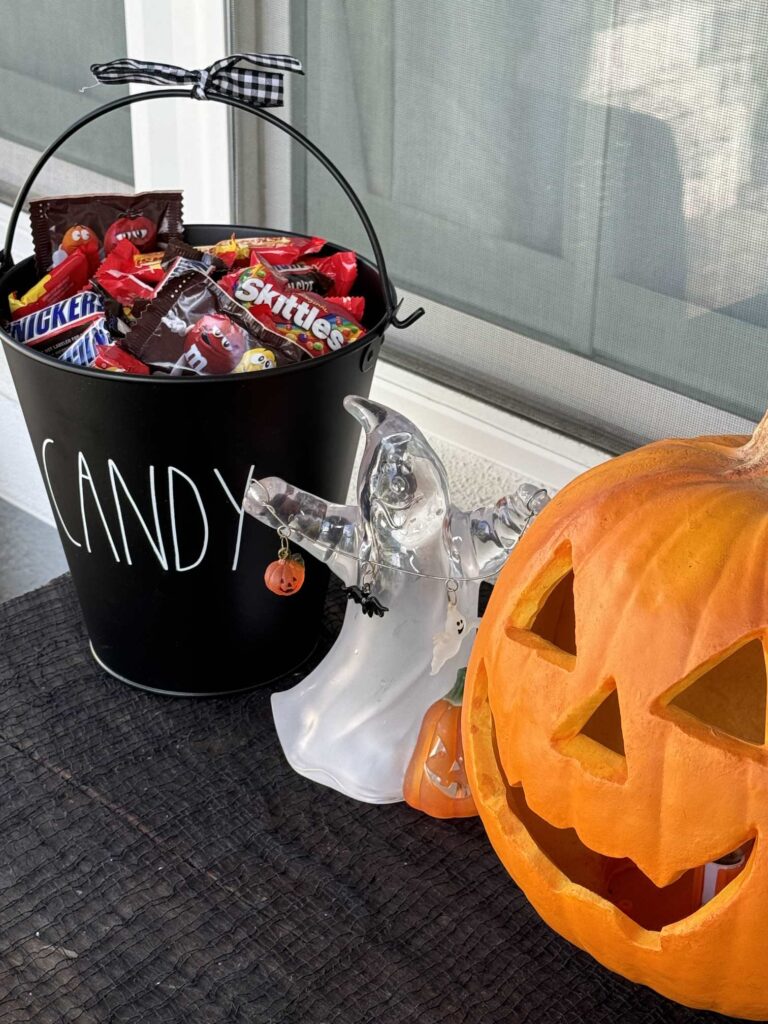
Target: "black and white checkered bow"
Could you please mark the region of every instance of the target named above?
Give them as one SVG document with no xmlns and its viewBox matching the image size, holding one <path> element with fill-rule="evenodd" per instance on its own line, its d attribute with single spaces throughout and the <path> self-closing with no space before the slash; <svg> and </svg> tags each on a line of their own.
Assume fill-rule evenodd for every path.
<svg viewBox="0 0 768 1024">
<path fill-rule="evenodd" d="M 104 84 L 143 83 L 161 85 L 192 85 L 191 96 L 199 100 L 219 96 L 236 99 L 256 107 L 275 107 L 283 105 L 283 70 L 303 74 L 301 61 L 288 55 L 248 53 L 239 53 L 220 59 L 204 69 L 189 70 L 173 65 L 122 58 L 107 63 L 91 65 L 91 71 L 98 82 Z M 236 67 L 241 61 L 259 68 L 273 68 L 281 70 L 269 71 Z"/>
</svg>

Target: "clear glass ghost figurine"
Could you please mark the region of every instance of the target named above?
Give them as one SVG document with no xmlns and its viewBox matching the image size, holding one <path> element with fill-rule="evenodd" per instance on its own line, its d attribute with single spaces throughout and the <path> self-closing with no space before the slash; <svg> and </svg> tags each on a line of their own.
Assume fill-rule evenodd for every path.
<svg viewBox="0 0 768 1024">
<path fill-rule="evenodd" d="M 458 670 L 467 664 L 477 612 L 480 581 L 474 578 L 495 576 L 529 520 L 549 500 L 545 490 L 528 483 L 491 506 L 465 511 L 452 505 L 444 466 L 417 427 L 401 414 L 366 399 L 348 395 L 344 406 L 361 424 L 367 436 L 358 476 L 356 505 L 334 505 L 274 477 L 252 482 L 245 500 L 246 511 L 274 529 L 288 523 L 292 541 L 329 566 L 345 585 L 366 592 L 387 610 L 383 615 L 350 600 L 338 639 L 322 663 L 294 688 L 271 697 L 276 729 L 286 757 L 296 772 L 363 802 L 382 803 L 401 801 L 404 776 L 427 708 L 450 689 Z"/>
</svg>

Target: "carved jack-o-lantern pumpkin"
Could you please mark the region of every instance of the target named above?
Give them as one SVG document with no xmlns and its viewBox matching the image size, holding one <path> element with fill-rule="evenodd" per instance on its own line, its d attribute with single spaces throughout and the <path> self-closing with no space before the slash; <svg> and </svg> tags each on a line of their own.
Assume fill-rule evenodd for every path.
<svg viewBox="0 0 768 1024">
<path fill-rule="evenodd" d="M 474 798 L 495 850 L 548 924 L 609 967 L 686 1004 L 757 1019 L 768 1017 L 768 971 L 764 963 L 768 928 L 768 744 L 766 740 L 766 657 L 768 650 L 768 416 L 749 441 L 738 437 L 661 441 L 597 467 L 567 486 L 536 519 L 507 562 L 482 622 L 469 667 L 463 717 L 465 757 Z"/>
<path fill-rule="evenodd" d="M 432 704 L 425 714 L 414 751 L 405 774 L 403 789 L 404 800 L 411 806 L 435 818 L 447 818 L 476 816 L 477 812 L 470 790 L 465 768 L 461 730 L 461 713 L 466 671 L 462 669 L 458 671 L 455 685 L 445 696 Z"/>
</svg>

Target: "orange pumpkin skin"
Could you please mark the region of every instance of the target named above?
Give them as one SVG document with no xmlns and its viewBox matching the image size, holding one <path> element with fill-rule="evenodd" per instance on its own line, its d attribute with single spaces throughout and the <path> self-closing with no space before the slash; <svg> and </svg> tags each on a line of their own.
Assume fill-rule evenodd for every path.
<svg viewBox="0 0 768 1024">
<path fill-rule="evenodd" d="M 451 692 L 431 705 L 425 714 L 413 754 L 405 775 L 403 793 L 405 801 L 412 807 L 433 817 L 443 819 L 476 816 L 477 810 L 470 790 L 465 768 L 461 729 L 462 700 L 465 672 L 460 670 L 456 685 Z"/>
<path fill-rule="evenodd" d="M 768 754 L 759 704 L 738 708 L 742 675 L 717 676 L 733 651 L 756 639 L 756 667 L 742 679 L 758 678 L 768 641 L 768 431 L 765 419 L 751 440 L 735 437 L 661 441 L 600 465 L 572 482 L 540 513 L 509 558 L 483 618 L 468 669 L 462 728 L 468 775 L 478 809 L 495 850 L 539 913 L 553 928 L 612 969 L 685 1004 L 752 1019 L 768 1018 L 768 975 L 763 958 L 768 938 Z M 615 879 L 630 861 L 656 886 L 675 885 L 651 899 L 683 916 L 663 926 L 644 927 L 608 899 L 608 875 Z M 754 839 L 746 866 L 722 892 L 699 909 L 686 887 L 701 879 L 701 866 Z M 616 688 L 624 754 L 613 735 L 597 742 L 585 732 L 592 711 Z M 699 679 L 721 679 L 718 708 L 709 695 L 695 715 L 672 703 Z M 567 601 L 551 612 L 556 585 L 572 567 L 573 623 L 568 623 Z M 755 730 L 749 742 L 735 735 L 746 723 Z"/>
<path fill-rule="evenodd" d="M 265 572 L 264 578 L 267 588 L 278 596 L 291 596 L 299 591 L 304 582 L 305 572 L 305 567 L 303 559 L 300 555 L 290 555 L 285 558 L 281 558 L 269 564 Z"/>
</svg>

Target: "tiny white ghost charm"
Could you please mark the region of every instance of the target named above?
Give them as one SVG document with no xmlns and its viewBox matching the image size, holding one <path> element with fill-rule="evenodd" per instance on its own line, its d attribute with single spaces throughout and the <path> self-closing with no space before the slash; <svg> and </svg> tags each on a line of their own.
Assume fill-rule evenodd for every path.
<svg viewBox="0 0 768 1024">
<path fill-rule="evenodd" d="M 480 620 L 476 618 L 468 619 L 464 616 L 458 606 L 457 598 L 458 582 L 454 579 L 449 579 L 446 584 L 447 604 L 445 624 L 442 633 L 434 634 L 432 639 L 433 649 L 430 674 L 434 676 L 438 673 L 445 663 L 457 654 L 465 637 L 478 626 Z"/>
</svg>

